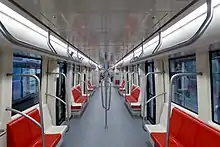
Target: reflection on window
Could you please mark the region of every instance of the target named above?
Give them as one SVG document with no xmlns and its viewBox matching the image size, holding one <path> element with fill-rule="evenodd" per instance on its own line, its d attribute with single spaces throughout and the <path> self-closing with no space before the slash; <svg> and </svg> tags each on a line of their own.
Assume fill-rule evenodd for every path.
<svg viewBox="0 0 220 147">
<path fill-rule="evenodd" d="M 176 77 L 176 78 L 173 83 L 175 85 L 173 89 L 173 91 L 172 102 L 173 102 L 190 110 L 194 112 L 198 113 L 198 108 L 197 89 L 197 77 L 195 76 L 183 76 L 179 77 Z M 196 61 L 195 56 L 191 56 L 187 57 L 184 57 L 176 59 L 171 59 L 170 62 L 170 77 L 175 74 L 177 73 L 188 72 L 196 72 Z"/>
<path fill-rule="evenodd" d="M 153 124 L 155 124 L 156 120 L 156 99 L 153 100 L 147 104 L 147 119 Z M 147 85 L 146 89 L 147 93 L 147 100 L 148 100 L 154 96 L 155 96 L 155 78 L 154 74 L 150 74 L 147 79 Z M 146 71 L 146 75 L 149 72 L 154 72 L 154 63 L 152 62 L 146 62 L 145 65 Z"/>
<path fill-rule="evenodd" d="M 212 101 L 212 120 L 217 123 L 220 124 L 220 52 L 218 51 L 219 52 L 215 52 L 211 53 L 211 85 Z"/>
<path fill-rule="evenodd" d="M 38 103 L 38 97 L 37 93 L 38 91 L 37 87 L 37 83 L 35 79 L 31 77 L 27 77 L 13 76 L 12 81 L 12 106 L 13 108 L 21 111 L 26 109 Z M 20 56 L 16 56 L 16 54 L 13 58 L 13 73 L 18 74 L 32 74 L 37 75 L 40 79 L 41 77 L 41 59 L 39 58 L 28 57 Z"/>
</svg>

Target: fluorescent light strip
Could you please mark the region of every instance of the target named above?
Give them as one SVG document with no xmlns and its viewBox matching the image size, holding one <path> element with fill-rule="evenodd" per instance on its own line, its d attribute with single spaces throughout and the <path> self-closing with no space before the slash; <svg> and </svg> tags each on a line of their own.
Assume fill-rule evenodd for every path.
<svg viewBox="0 0 220 147">
<path fill-rule="evenodd" d="M 47 32 L 27 19 L 16 12 L 2 3 L 0 1 L 0 11 L 5 14 L 6 14 L 10 17 L 22 24 L 28 27 L 37 32 L 46 37 L 48 36 L 48 32 Z M 51 40 L 55 43 L 61 47 L 65 49 L 67 49 L 67 45 L 57 38 L 52 35 L 51 36 Z M 86 61 L 90 60 L 86 57 L 82 55 L 80 56 L 83 57 L 85 61 Z M 77 51 L 70 47 L 71 51 L 73 51 L 76 55 Z M 74 56 L 76 56 L 75 54 Z"/>
<path fill-rule="evenodd" d="M 194 20 L 201 15 L 205 13 L 206 13 L 207 9 L 207 5 L 206 3 L 204 4 L 186 16 L 170 27 L 164 31 L 162 33 L 162 38 L 166 37 L 167 36 L 185 25 L 186 25 L 190 22 Z M 158 34 L 157 36 L 152 39 L 146 43 L 145 43 L 143 47 L 146 52 L 146 50 L 147 48 L 152 45 L 156 42 L 158 42 L 159 38 Z M 220 4 L 220 0 L 212 0 L 212 4 L 214 8 L 215 7 Z M 125 59 L 125 61 L 127 61 L 133 57 L 133 53 L 130 53 Z M 134 51 L 135 53 L 141 52 L 137 50 L 141 50 L 141 47 Z M 116 66 L 120 63 L 122 62 L 119 62 Z"/>
<path fill-rule="evenodd" d="M 202 15 L 207 12 L 207 4 L 205 3 L 198 8 L 186 16 L 170 27 L 164 31 L 162 32 L 162 36 L 163 38 L 175 31 L 184 26 L 190 22 L 194 20 L 198 17 Z M 213 7 L 214 7 L 220 4 L 220 0 L 212 0 L 212 3 Z"/>
<path fill-rule="evenodd" d="M 8 15 L 9 16 L 22 24 L 24 24 L 29 27 L 36 31 L 37 32 L 43 35 L 43 36 L 47 36 L 47 32 L 42 29 L 33 23 L 22 16 L 5 5 L 0 2 L 0 11 Z"/>
</svg>

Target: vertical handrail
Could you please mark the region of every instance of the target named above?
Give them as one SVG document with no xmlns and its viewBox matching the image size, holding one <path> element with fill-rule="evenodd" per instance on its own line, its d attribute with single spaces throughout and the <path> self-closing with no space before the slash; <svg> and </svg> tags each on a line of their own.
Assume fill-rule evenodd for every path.
<svg viewBox="0 0 220 147">
<path fill-rule="evenodd" d="M 19 74 L 7 73 L 6 76 L 14 76 L 27 77 L 31 77 L 35 79 L 36 79 L 38 92 L 39 103 L 40 117 L 41 115 L 40 119 L 41 129 L 42 142 L 42 146 L 45 147 L 45 143 L 44 132 L 44 127 L 43 112 L 43 103 L 41 93 L 41 87 L 40 80 L 36 75 L 28 74 Z"/>
<path fill-rule="evenodd" d="M 49 30 L 48 33 L 47 42 L 48 46 L 53 53 L 57 54 L 57 53 L 53 46 L 52 46 L 50 37 L 51 33 Z"/>
<path fill-rule="evenodd" d="M 166 147 L 169 147 L 169 136 L 170 130 L 169 132 L 170 124 L 170 119 L 171 109 L 171 105 L 173 94 L 173 81 L 177 78 L 175 77 L 186 76 L 193 76 L 202 75 L 202 73 L 200 72 L 186 73 L 187 72 L 183 73 L 178 73 L 173 75 L 170 80 L 169 88 L 169 92 L 168 107 L 167 120 L 166 135 Z"/>
<path fill-rule="evenodd" d="M 142 123 L 143 125 L 146 124 L 146 118 L 147 116 L 145 110 L 146 112 L 146 105 L 145 105 L 147 98 L 146 100 L 147 95 L 147 91 L 148 85 L 147 86 L 148 80 L 147 82 L 149 75 L 162 74 L 164 74 L 164 72 L 148 72 L 145 76 L 144 82 L 145 81 L 146 82 L 144 86 L 144 97 L 143 108 L 143 112 Z"/>
<path fill-rule="evenodd" d="M 110 109 L 111 103 L 111 89 L 112 85 L 109 75 L 108 77 L 108 73 L 105 78 L 101 81 L 101 96 L 102 106 L 105 110 L 105 129 L 109 128 L 108 127 L 107 120 L 108 122 L 107 117 L 107 113 Z M 104 89 L 105 96 L 105 100 L 104 102 L 103 89 L 103 85 L 104 83 L 105 91 Z M 109 89 L 109 96 L 108 93 L 108 87 Z M 107 85 L 108 84 L 110 85 Z"/>
<path fill-rule="evenodd" d="M 70 119 L 69 112 L 70 114 L 69 107 L 69 99 L 67 93 L 68 92 L 67 87 L 67 78 L 65 74 L 64 73 L 54 72 L 47 72 L 48 75 L 60 75 L 64 77 L 65 87 L 65 95 L 66 107 L 67 117 L 66 115 L 67 128 L 67 132 L 70 128 Z"/>
</svg>

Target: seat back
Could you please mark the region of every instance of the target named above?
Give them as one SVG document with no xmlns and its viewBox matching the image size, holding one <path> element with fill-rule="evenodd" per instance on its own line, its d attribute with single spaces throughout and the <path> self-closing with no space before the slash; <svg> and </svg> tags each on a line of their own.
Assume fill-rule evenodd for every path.
<svg viewBox="0 0 220 147">
<path fill-rule="evenodd" d="M 131 89 L 131 93 L 135 88 L 136 90 L 136 85 L 132 85 Z"/>
<path fill-rule="evenodd" d="M 23 147 L 30 146 L 36 139 L 40 137 L 41 133 L 41 129 L 34 123 L 28 119 L 22 116 L 21 116 L 7 124 L 7 147 Z M 40 117 L 38 109 L 35 109 L 26 114 L 35 119 L 36 121 L 40 122 Z"/>
<path fill-rule="evenodd" d="M 88 86 L 91 87 L 92 85 L 89 79 L 88 81 Z"/>
<path fill-rule="evenodd" d="M 124 81 L 126 80 L 123 80 L 121 86 L 122 87 L 124 88 L 126 82 Z"/>
<path fill-rule="evenodd" d="M 140 93 L 140 88 L 138 87 L 134 87 L 136 86 L 132 87 L 133 90 L 131 92 L 131 96 L 137 101 L 138 101 Z"/>
<path fill-rule="evenodd" d="M 72 89 L 72 94 L 74 101 L 77 101 L 81 96 L 81 87 L 79 86 L 77 86 Z"/>
<path fill-rule="evenodd" d="M 170 133 L 184 146 L 204 147 L 218 147 L 220 144 L 220 132 L 197 119 L 186 113 L 176 108 L 173 108 L 170 123 Z"/>
</svg>

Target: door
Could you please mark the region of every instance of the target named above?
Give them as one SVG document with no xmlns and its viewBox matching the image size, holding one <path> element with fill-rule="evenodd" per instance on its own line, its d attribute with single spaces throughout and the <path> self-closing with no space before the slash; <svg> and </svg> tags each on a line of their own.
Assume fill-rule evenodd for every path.
<svg viewBox="0 0 220 147">
<path fill-rule="evenodd" d="M 156 99 L 153 100 L 147 104 L 147 120 L 151 122 L 153 124 L 157 123 L 156 122 Z M 152 74 L 148 76 L 147 83 L 147 90 L 146 88 L 147 94 L 147 100 L 148 100 L 154 96 L 155 96 L 155 78 L 154 74 Z M 145 64 L 145 68 L 146 74 L 149 72 L 154 72 L 154 63 L 152 62 L 146 62 Z"/>
<path fill-rule="evenodd" d="M 65 105 L 58 100 L 56 100 L 56 125 L 61 125 L 65 120 L 66 111 L 65 110 Z M 65 101 L 65 97 L 66 93 L 65 88 L 65 80 L 63 76 L 59 75 L 57 78 L 56 91 L 56 96 L 60 98 Z M 66 74 L 67 72 L 67 64 L 62 62 L 63 63 L 58 63 L 59 65 L 59 72 L 62 73 Z"/>
<path fill-rule="evenodd" d="M 85 66 L 85 73 L 82 75 L 84 75 L 83 78 L 84 82 L 83 83 L 84 89 L 83 90 L 83 94 L 86 94 L 86 91 L 87 87 L 85 82 L 88 82 L 86 80 L 87 68 Z"/>
</svg>

